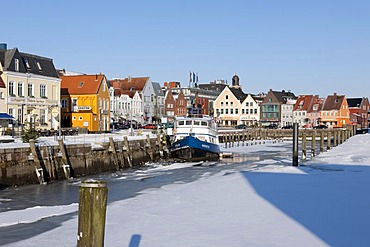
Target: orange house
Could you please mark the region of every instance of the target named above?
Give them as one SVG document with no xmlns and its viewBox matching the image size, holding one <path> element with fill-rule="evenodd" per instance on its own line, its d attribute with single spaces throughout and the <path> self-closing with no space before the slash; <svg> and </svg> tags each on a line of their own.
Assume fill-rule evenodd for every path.
<svg viewBox="0 0 370 247">
<path fill-rule="evenodd" d="M 89 132 L 104 132 L 110 130 L 110 97 L 106 77 L 102 74 L 97 75 L 80 75 L 60 76 L 61 80 L 61 94 L 62 116 L 62 127 L 74 127 L 87 128 Z"/>
<path fill-rule="evenodd" d="M 320 121 L 319 119 L 320 124 L 323 124 L 331 128 L 341 128 L 350 123 L 350 113 L 347 100 L 345 96 L 343 95 L 338 95 L 335 93 L 332 95 L 328 95 L 323 104 L 322 110 L 320 112 Z"/>
</svg>

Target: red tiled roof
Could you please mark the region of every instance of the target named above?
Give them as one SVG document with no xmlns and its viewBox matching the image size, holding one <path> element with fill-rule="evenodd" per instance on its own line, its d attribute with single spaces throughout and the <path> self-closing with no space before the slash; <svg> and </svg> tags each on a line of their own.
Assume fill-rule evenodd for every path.
<svg viewBox="0 0 370 247">
<path fill-rule="evenodd" d="M 124 91 L 142 91 L 149 77 L 138 77 L 134 78 L 132 77 L 128 77 L 130 78 L 118 79 L 114 79 L 110 80 L 111 85 L 115 88 L 120 88 Z"/>
<path fill-rule="evenodd" d="M 98 91 L 102 81 L 105 77 L 102 73 L 98 75 L 86 75 L 64 76 L 60 76 L 61 80 L 62 78 L 61 85 L 62 92 L 66 91 L 62 89 L 67 89 L 69 94 L 73 95 L 84 94 L 96 94 Z"/>
<path fill-rule="evenodd" d="M 300 95 L 297 100 L 293 110 L 295 111 L 299 110 L 308 111 L 314 96 L 312 95 Z"/>
</svg>

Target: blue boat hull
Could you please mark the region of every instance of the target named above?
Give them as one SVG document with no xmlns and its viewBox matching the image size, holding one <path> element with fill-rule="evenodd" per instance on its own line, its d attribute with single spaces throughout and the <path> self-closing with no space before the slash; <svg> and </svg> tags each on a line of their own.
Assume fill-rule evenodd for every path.
<svg viewBox="0 0 370 247">
<path fill-rule="evenodd" d="M 190 161 L 215 160 L 219 159 L 220 148 L 219 145 L 202 141 L 192 136 L 188 136 L 172 144 L 170 148 L 170 151 L 172 158 L 185 160 Z"/>
</svg>

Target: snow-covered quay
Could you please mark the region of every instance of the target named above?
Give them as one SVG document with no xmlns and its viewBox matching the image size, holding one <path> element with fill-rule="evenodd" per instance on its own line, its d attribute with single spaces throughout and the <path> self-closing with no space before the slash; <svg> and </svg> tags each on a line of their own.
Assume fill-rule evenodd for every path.
<svg viewBox="0 0 370 247">
<path fill-rule="evenodd" d="M 341 145 L 321 154 L 312 160 L 298 167 L 292 167 L 289 159 L 284 162 L 269 160 L 256 161 L 241 171 L 233 169 L 233 164 L 214 175 L 205 172 L 201 179 L 188 183 L 174 183 L 161 187 L 143 191 L 137 197 L 113 202 L 108 205 L 105 241 L 105 246 L 213 246 L 370 246 L 370 134 L 354 136 Z M 54 229 L 6 246 L 76 246 L 78 204 L 51 207 L 35 207 L 17 211 L 0 212 L 0 232 L 2 227 L 9 227 L 17 224 L 34 222 L 47 217 L 75 214 Z M 264 149 L 268 151 L 271 146 L 254 146 L 252 147 L 237 147 L 226 150 L 236 152 L 251 152 L 251 149 Z M 168 166 L 154 169 L 175 169 Z"/>
</svg>

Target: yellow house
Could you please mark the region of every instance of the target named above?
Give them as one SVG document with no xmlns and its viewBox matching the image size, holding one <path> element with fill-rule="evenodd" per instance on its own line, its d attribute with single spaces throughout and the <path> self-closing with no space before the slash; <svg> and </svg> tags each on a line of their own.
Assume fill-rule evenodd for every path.
<svg viewBox="0 0 370 247">
<path fill-rule="evenodd" d="M 87 128 L 89 132 L 105 132 L 110 130 L 110 97 L 106 77 L 102 74 L 98 74 L 96 75 L 69 75 L 60 76 L 61 80 L 61 96 L 62 118 L 62 127 L 72 127 Z"/>
</svg>

